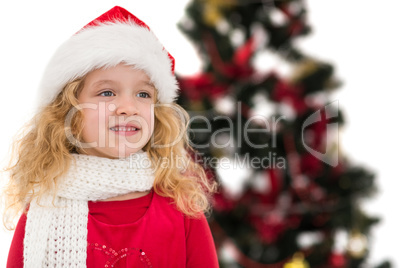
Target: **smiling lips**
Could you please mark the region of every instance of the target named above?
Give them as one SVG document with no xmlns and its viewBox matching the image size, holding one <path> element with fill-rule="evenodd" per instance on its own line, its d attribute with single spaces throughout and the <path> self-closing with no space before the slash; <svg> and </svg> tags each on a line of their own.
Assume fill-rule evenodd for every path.
<svg viewBox="0 0 402 268">
<path fill-rule="evenodd" d="M 133 135 L 137 133 L 141 130 L 138 126 L 132 125 L 117 125 L 115 126 L 110 128 L 111 131 L 113 131 L 119 135 L 129 136 Z"/>
</svg>

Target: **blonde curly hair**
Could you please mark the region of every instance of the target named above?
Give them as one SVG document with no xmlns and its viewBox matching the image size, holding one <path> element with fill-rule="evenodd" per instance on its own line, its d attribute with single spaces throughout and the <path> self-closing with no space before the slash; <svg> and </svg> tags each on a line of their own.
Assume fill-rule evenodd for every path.
<svg viewBox="0 0 402 268">
<path fill-rule="evenodd" d="M 44 194 L 50 192 L 56 194 L 59 180 L 68 170 L 73 159 L 71 153 L 78 153 L 82 150 L 70 141 L 66 133 L 72 133 L 77 141 L 82 141 L 83 117 L 81 112 L 75 113 L 71 119 L 71 123 L 66 127 L 65 122 L 67 114 L 79 104 L 78 96 L 84 85 L 85 76 L 67 84 L 54 101 L 49 105 L 42 108 L 20 131 L 12 146 L 10 161 L 5 170 L 9 175 L 9 181 L 4 190 L 4 201 L 5 207 L 3 221 L 6 228 L 13 229 L 15 217 L 21 213 L 32 199 L 36 198 L 40 199 Z M 202 213 L 209 213 L 212 194 L 217 190 L 217 183 L 209 179 L 201 165 L 192 159 L 190 153 L 195 153 L 189 144 L 189 139 L 186 132 L 189 122 L 189 115 L 183 108 L 176 104 L 163 105 L 156 103 L 155 108 L 155 129 L 150 141 L 146 145 L 143 150 L 147 152 L 155 169 L 155 179 L 153 189 L 159 195 L 172 198 L 178 209 L 189 217 L 197 217 Z M 184 166 L 177 166 L 177 158 L 181 162 Z"/>
</svg>

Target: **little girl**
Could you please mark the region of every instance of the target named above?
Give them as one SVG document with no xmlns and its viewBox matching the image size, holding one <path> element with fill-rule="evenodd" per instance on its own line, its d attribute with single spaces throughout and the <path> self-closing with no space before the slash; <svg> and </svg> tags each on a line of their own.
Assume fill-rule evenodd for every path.
<svg viewBox="0 0 402 268">
<path fill-rule="evenodd" d="M 201 166 L 192 160 L 191 151 L 186 133 L 189 118 L 187 113 L 175 103 L 178 92 L 177 84 L 174 74 L 174 59 L 164 48 L 146 24 L 121 7 L 115 7 L 87 25 L 63 44 L 56 52 L 45 71 L 40 87 L 38 112 L 28 124 L 26 133 L 14 146 L 13 160 L 7 169 L 10 173 L 10 181 L 6 188 L 6 222 L 10 223 L 13 217 L 23 212 L 16 228 L 8 258 L 7 267 L 201 267 L 218 267 L 217 257 L 210 229 L 204 215 L 208 211 L 211 195 L 216 189 L 216 185 L 208 179 Z"/>
</svg>

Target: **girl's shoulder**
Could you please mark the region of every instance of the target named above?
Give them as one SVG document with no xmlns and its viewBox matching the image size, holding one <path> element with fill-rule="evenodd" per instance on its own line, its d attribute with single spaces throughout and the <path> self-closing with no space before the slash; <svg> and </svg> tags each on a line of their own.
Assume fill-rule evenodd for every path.
<svg viewBox="0 0 402 268">
<path fill-rule="evenodd" d="M 185 214 L 179 210 L 174 199 L 172 198 L 163 196 L 158 194 L 154 192 L 153 194 L 154 202 L 151 203 L 155 204 L 153 205 L 165 213 L 171 214 L 173 217 L 173 215 L 180 218 L 180 219 L 185 221 L 187 223 L 195 221 L 205 221 L 206 217 L 204 213 L 200 212 L 195 216 L 191 216 L 191 217 Z"/>
<path fill-rule="evenodd" d="M 170 210 L 174 211 L 178 211 L 176 205 L 175 201 L 173 198 L 166 196 L 164 196 L 161 194 L 156 193 L 153 189 L 152 192 L 153 195 L 152 198 L 152 204 L 161 208 Z"/>
</svg>

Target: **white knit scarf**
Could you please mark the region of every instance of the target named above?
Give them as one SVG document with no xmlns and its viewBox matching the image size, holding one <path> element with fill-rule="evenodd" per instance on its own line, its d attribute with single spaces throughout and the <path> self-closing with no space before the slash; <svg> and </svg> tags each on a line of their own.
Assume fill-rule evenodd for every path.
<svg viewBox="0 0 402 268">
<path fill-rule="evenodd" d="M 24 268 L 58 267 L 86 267 L 87 243 L 88 201 L 102 200 L 136 191 L 146 191 L 153 187 L 154 176 L 147 153 L 141 151 L 123 159 L 111 159 L 79 154 L 72 154 L 76 161 L 75 165 L 73 160 L 66 176 L 62 180 L 53 206 L 53 200 L 50 195 L 40 200 L 40 205 L 34 200 L 30 203 L 25 230 L 24 247 Z"/>
</svg>

